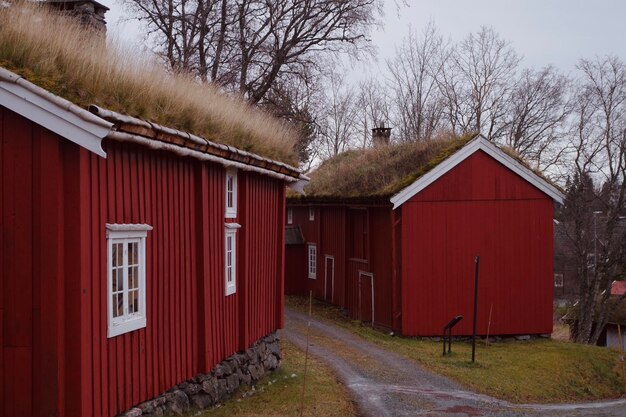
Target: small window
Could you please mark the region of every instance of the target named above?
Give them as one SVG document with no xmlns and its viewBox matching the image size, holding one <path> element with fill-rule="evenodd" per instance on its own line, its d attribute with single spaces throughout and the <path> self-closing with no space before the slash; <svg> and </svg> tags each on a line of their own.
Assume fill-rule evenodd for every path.
<svg viewBox="0 0 626 417">
<path fill-rule="evenodd" d="M 310 221 L 314 221 L 315 219 L 315 211 L 314 207 L 309 207 L 309 219 Z"/>
<path fill-rule="evenodd" d="M 559 288 L 563 287 L 563 274 L 554 274 L 554 286 Z"/>
<path fill-rule="evenodd" d="M 226 203 L 225 218 L 237 218 L 237 171 L 233 169 L 229 169 L 226 173 L 226 182 L 225 186 L 226 192 L 225 199 Z"/>
<path fill-rule="evenodd" d="M 107 224 L 107 282 L 108 338 L 146 327 L 147 323 L 146 316 L 146 280 L 145 275 L 146 265 L 145 256 L 147 231 L 152 230 L 152 226 L 140 224 Z"/>
<path fill-rule="evenodd" d="M 292 224 L 293 222 L 293 212 L 292 208 L 288 208 L 287 211 L 287 222 L 288 224 Z"/>
<path fill-rule="evenodd" d="M 316 258 L 317 260 L 316 245 L 314 244 L 309 244 L 308 247 L 308 278 L 313 279 L 317 278 L 316 277 Z"/>
<path fill-rule="evenodd" d="M 236 240 L 236 232 L 240 225 L 233 223 L 227 223 L 225 227 L 225 295 L 227 296 L 236 293 L 236 251 L 237 247 Z"/>
</svg>

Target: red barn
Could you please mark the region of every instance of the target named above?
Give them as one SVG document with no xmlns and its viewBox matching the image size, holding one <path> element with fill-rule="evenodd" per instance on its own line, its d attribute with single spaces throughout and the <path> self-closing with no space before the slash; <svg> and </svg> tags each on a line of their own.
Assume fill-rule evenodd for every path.
<svg viewBox="0 0 626 417">
<path fill-rule="evenodd" d="M 74 417 L 113 416 L 137 406 L 128 415 L 161 415 L 168 409 L 181 413 L 192 406 L 206 407 L 224 399 L 242 383 L 254 382 L 266 371 L 277 367 L 280 356 L 274 332 L 283 326 L 283 299 L 285 187 L 306 179 L 288 164 L 226 145 L 234 141 L 223 128 L 215 136 L 220 143 L 93 105 L 87 110 L 0 67 L 0 417 L 63 416 Z M 81 87 L 64 74 L 43 83 L 70 94 Z M 268 116 L 226 99 L 222 104 L 242 110 L 233 118 L 267 120 Z M 36 26 L 43 21 L 38 11 L 28 10 L 17 18 L 13 30 L 21 30 L 25 20 Z M 259 132 L 246 132 L 246 125 L 235 120 L 228 127 L 241 141 Z M 41 65 L 23 71 L 42 82 Z M 152 105 L 150 96 L 139 98 L 144 109 Z M 207 100 L 216 100 L 220 94 L 207 89 Z M 34 36 L 39 29 L 29 28 L 22 36 Z M 46 44 L 30 54 L 46 54 Z M 278 135 L 277 123 L 265 136 Z M 210 119 L 209 127 L 217 129 L 219 119 Z M 177 78 L 164 74 L 163 83 Z M 11 62 L 10 56 L 2 56 L 0 62 Z M 12 22 L 2 15 L 2 25 Z M 43 24 L 41 30 L 56 30 Z"/>
<path fill-rule="evenodd" d="M 455 334 L 471 335 L 475 257 L 480 255 L 478 333 L 495 335 L 546 334 L 552 332 L 553 212 L 555 202 L 561 203 L 563 197 L 560 191 L 521 162 L 481 136 L 420 144 L 386 145 L 363 151 L 350 151 L 324 162 L 312 176 L 304 197 L 288 197 L 287 224 L 300 229 L 303 243 L 286 249 L 294 251 L 298 246 L 304 255 L 287 257 L 286 287 L 290 294 L 305 294 L 312 289 L 316 297 L 347 309 L 353 317 L 410 336 L 438 336 L 447 322 L 457 314 L 466 317 L 455 329 Z"/>
</svg>

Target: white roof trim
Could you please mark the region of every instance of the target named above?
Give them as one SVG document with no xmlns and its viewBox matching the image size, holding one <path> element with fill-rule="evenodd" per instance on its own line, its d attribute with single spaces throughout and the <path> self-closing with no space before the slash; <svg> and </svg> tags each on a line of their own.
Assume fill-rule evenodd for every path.
<svg viewBox="0 0 626 417">
<path fill-rule="evenodd" d="M 528 182 L 535 187 L 549 196 L 555 201 L 562 204 L 565 196 L 555 187 L 507 154 L 494 144 L 481 135 L 478 136 L 434 168 L 395 195 L 390 199 L 394 209 L 396 209 L 474 153 L 480 149 Z"/>
<path fill-rule="evenodd" d="M 101 145 L 102 139 L 107 136 L 113 125 L 106 121 L 90 113 L 86 110 L 31 83 L 11 72 L 0 67 L 0 105 L 9 109 L 57 134 L 102 157 L 107 157 Z"/>
</svg>

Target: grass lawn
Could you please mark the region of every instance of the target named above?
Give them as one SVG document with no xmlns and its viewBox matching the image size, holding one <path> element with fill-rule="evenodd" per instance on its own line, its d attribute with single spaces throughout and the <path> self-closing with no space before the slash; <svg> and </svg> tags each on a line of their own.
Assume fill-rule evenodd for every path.
<svg viewBox="0 0 626 417">
<path fill-rule="evenodd" d="M 472 390 L 517 403 L 534 403 L 571 402 L 615 398 L 624 396 L 624 385 L 622 381 L 619 354 L 616 350 L 547 339 L 538 339 L 527 341 L 500 342 L 487 345 L 482 341 L 477 343 L 476 364 L 471 363 L 471 343 L 453 342 L 451 355 L 442 356 L 442 343 L 412 338 L 394 337 L 346 318 L 337 307 L 314 301 L 313 315 L 318 318 L 329 320 L 347 330 L 352 332 L 381 347 L 397 353 L 435 372 L 448 376 Z M 301 311 L 307 311 L 308 299 L 287 296 L 286 305 Z"/>
<path fill-rule="evenodd" d="M 243 388 L 232 398 L 221 407 L 208 410 L 191 412 L 188 416 L 217 417 L 248 417 L 255 416 L 290 417 L 299 416 L 302 385 L 302 378 L 304 367 L 304 353 L 283 339 L 281 345 L 284 358 L 279 370 L 267 376 L 258 383 L 253 391 L 247 387 Z M 347 393 L 328 368 L 320 362 L 309 356 L 306 386 L 304 416 L 355 417 L 356 413 Z"/>
</svg>

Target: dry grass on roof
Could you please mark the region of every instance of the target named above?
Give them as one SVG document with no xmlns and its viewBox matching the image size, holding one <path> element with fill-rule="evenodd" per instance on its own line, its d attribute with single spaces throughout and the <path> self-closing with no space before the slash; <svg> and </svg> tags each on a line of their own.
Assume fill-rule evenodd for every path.
<svg viewBox="0 0 626 417">
<path fill-rule="evenodd" d="M 154 57 L 125 46 L 108 34 L 106 46 L 102 39 L 83 29 L 72 19 L 57 14 L 33 3 L 13 3 L 12 7 L 0 6 L 0 66 L 18 74 L 29 81 L 84 108 L 92 103 L 112 110 L 201 136 L 212 141 L 229 145 L 273 159 L 295 164 L 294 132 L 282 123 L 245 103 L 220 93 L 216 88 L 184 75 L 167 73 Z"/>
<path fill-rule="evenodd" d="M 322 163 L 318 169 L 311 174 L 311 181 L 305 189 L 307 196 L 314 197 L 384 197 L 392 195 L 409 185 L 462 147 L 476 135 L 471 134 L 461 137 L 442 136 L 434 140 L 382 146 L 361 150 L 348 151 L 338 155 Z"/>
</svg>

